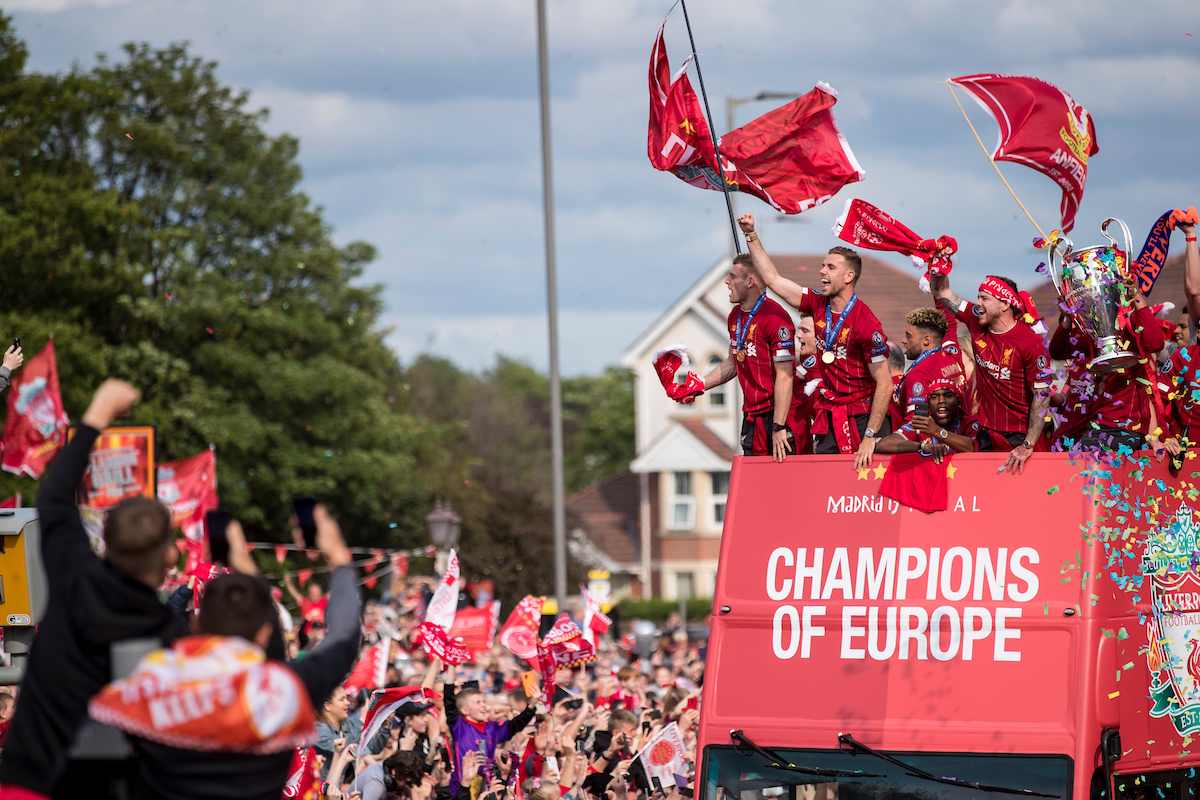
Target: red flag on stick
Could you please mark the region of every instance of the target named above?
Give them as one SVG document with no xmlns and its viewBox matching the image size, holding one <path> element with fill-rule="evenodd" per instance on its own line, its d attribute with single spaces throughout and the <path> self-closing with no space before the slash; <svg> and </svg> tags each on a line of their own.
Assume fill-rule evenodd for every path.
<svg viewBox="0 0 1200 800">
<path fill-rule="evenodd" d="M 5 471 L 38 479 L 65 442 L 65 433 L 70 423 L 62 405 L 53 339 L 41 352 L 26 363 L 20 373 L 12 379 L 8 399 L 8 409 L 2 436 L 3 454 L 0 464 Z"/>
<path fill-rule="evenodd" d="M 171 510 L 171 527 L 180 527 L 188 541 L 203 543 L 205 513 L 218 507 L 216 488 L 215 451 L 208 449 L 191 457 L 176 461 L 159 464 L 157 471 L 158 489 L 158 499 Z"/>
<path fill-rule="evenodd" d="M 538 634 L 542 609 L 545 598 L 526 595 L 511 612 L 500 633 L 500 642 L 518 657 L 532 662 L 537 656 Z"/>
<path fill-rule="evenodd" d="M 10 497 L 0 501 L 0 508 L 20 508 L 22 507 L 21 503 L 22 499 L 21 493 L 18 493 Z"/>
<path fill-rule="evenodd" d="M 690 59 L 672 76 L 664 44 L 665 21 L 654 44 L 649 69 L 650 107 L 647 155 L 655 169 L 671 172 L 691 185 L 722 192 L 722 179 L 730 189 L 753 194 L 783 213 L 796 214 L 829 200 L 845 184 L 863 179 L 864 173 L 838 128 L 830 108 L 836 103 L 836 91 L 822 83 L 807 94 L 720 138 L 722 165 L 718 167 L 709 127 L 685 70 Z"/>
<path fill-rule="evenodd" d="M 950 79 L 950 83 L 965 89 L 999 124 L 998 143 L 991 155 L 992 161 L 1009 161 L 1026 165 L 1048 176 L 1062 187 L 1061 226 L 1062 232 L 1069 232 L 1073 227 L 1086 182 L 1088 159 L 1098 152 L 1095 128 L 1090 114 L 1066 92 L 1038 78 L 979 74 Z"/>
</svg>

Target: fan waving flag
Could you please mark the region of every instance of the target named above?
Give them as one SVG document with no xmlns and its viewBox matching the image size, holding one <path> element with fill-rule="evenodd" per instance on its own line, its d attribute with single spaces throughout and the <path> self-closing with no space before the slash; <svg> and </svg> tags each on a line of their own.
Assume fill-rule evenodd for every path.
<svg viewBox="0 0 1200 800">
<path fill-rule="evenodd" d="M 812 91 L 720 138 L 722 164 L 718 167 L 709 126 L 685 71 L 689 60 L 672 76 L 664 42 L 665 21 L 656 38 L 649 67 L 650 108 L 648 138 L 648 156 L 655 169 L 669 171 L 693 186 L 722 192 L 722 181 L 732 190 L 753 194 L 785 214 L 799 213 L 827 201 L 845 184 L 863 179 L 864 173 L 837 127 L 831 110 L 836 101 L 836 92 L 826 84 L 818 84 Z"/>
<path fill-rule="evenodd" d="M 978 74 L 950 79 L 950 83 L 966 90 L 999 124 L 999 138 L 991 157 L 993 161 L 1009 161 L 1026 165 L 1048 176 L 1062 188 L 1061 229 L 1067 233 L 1073 228 L 1076 214 L 1084 193 L 1089 158 L 1098 152 L 1095 128 L 1090 115 L 1065 92 L 1051 84 L 1036 78 L 987 74 Z"/>
<path fill-rule="evenodd" d="M 368 702 L 359 743 L 359 751 L 363 752 L 367 742 L 371 740 L 391 714 L 402 710 L 417 713 L 428 708 L 431 704 L 425 702 L 425 690 L 420 687 L 395 687 L 386 689 L 378 689 L 372 693 Z M 412 706 L 405 710 L 404 706 Z"/>
<path fill-rule="evenodd" d="M 9 390 L 7 413 L 2 436 L 3 453 L 0 465 L 6 471 L 38 479 L 65 442 L 69 421 L 62 404 L 55 354 L 54 343 L 51 339 L 44 349 L 25 364 L 23 370 L 12 378 Z"/>
<path fill-rule="evenodd" d="M 586 587 L 581 585 L 580 589 L 584 607 L 583 624 L 583 638 L 594 646 L 596 633 L 602 635 L 608 631 L 611 625 L 611 619 L 603 613 L 602 604 Z"/>
</svg>

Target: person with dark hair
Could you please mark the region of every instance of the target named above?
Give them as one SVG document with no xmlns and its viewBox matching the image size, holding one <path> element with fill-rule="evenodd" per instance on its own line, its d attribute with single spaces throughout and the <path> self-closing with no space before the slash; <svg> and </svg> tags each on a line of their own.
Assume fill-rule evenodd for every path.
<svg viewBox="0 0 1200 800">
<path fill-rule="evenodd" d="M 967 327 L 972 336 L 980 430 L 977 444 L 980 451 L 1010 451 L 1004 468 L 1015 474 L 1021 472 L 1023 464 L 1039 445 L 1051 392 L 1048 378 L 1049 358 L 1045 341 L 1027 325 L 1027 297 L 1022 297 L 1013 281 L 1002 276 L 989 276 L 980 284 L 975 305 L 962 299 L 950 288 L 948 275 L 930 273 L 931 290 L 940 305 Z"/>
<path fill-rule="evenodd" d="M 354 779 L 345 793 L 347 796 L 356 791 L 361 792 L 361 800 L 383 800 L 389 791 L 406 796 L 413 787 L 420 785 L 427 776 L 425 758 L 413 750 L 399 750 L 386 759 L 367 766 Z"/>
<path fill-rule="evenodd" d="M 121 640 L 148 638 L 168 643 L 187 633 L 186 620 L 168 610 L 155 593 L 165 578 L 174 548 L 169 528 L 169 512 L 158 502 L 144 497 L 125 500 L 110 511 L 103 530 L 107 553 L 103 560 L 94 555 L 75 500 L 88 462 L 88 455 L 100 431 L 132 408 L 139 392 L 126 382 L 109 378 L 97 390 L 70 442 L 59 452 L 41 486 L 37 504 L 41 527 L 41 551 L 50 596 L 32 647 L 21 688 L 21 700 L 12 719 L 0 759 L 0 795 L 15 789 L 33 796 L 51 796 L 66 770 L 69 747 L 87 713 L 88 700 L 111 679 L 110 645 Z"/>
<path fill-rule="evenodd" d="M 965 378 L 962 367 L 961 354 L 957 346 L 957 322 L 952 315 L 938 308 L 926 307 L 913 310 L 905 317 L 904 354 L 912 363 L 903 375 L 897 387 L 895 399 L 903 424 L 911 421 L 918 404 L 927 404 L 936 381 L 950 380 L 965 387 Z"/>
<path fill-rule="evenodd" d="M 893 386 L 887 363 L 888 347 L 880 322 L 856 293 L 855 288 L 863 269 L 861 258 L 854 250 L 839 246 L 831 248 L 820 269 L 821 287 L 819 293 L 780 275 L 755 232 L 753 214 L 743 214 L 737 222 L 745 235 L 754 268 L 767 287 L 798 309 L 813 316 L 819 366 L 822 382 L 815 404 L 817 413 L 813 423 L 814 452 L 818 454 L 855 453 L 854 468 L 869 466 L 878 438 L 889 433 L 891 428 L 887 414 Z"/>
<path fill-rule="evenodd" d="M 144 658 L 130 677 L 110 684 L 89 705 L 90 716 L 132 734 L 140 758 L 133 796 L 137 798 L 278 800 L 284 787 L 296 746 L 315 738 L 315 707 L 344 680 L 358 654 L 360 604 L 352 558 L 336 522 L 318 505 L 314 512 L 318 547 L 331 567 L 326 640 L 302 660 L 287 663 L 268 659 L 265 650 L 276 628 L 274 605 L 268 585 L 255 575 L 240 573 L 220 576 L 207 585 L 198 616 L 198 635 L 181 638 L 171 649 L 155 651 Z M 292 537 L 302 543 L 298 527 Z"/>
<path fill-rule="evenodd" d="M 725 358 L 703 378 L 704 389 L 708 390 L 737 377 L 743 395 L 743 421 L 740 440 L 744 455 L 768 455 L 781 462 L 789 455 L 797 452 L 795 411 L 798 405 L 794 396 L 793 367 L 795 360 L 795 342 L 793 322 L 785 309 L 768 296 L 748 257 L 743 254 L 734 259 L 725 283 L 729 290 L 729 301 L 735 305 L 727 319 L 730 342 Z"/>
</svg>

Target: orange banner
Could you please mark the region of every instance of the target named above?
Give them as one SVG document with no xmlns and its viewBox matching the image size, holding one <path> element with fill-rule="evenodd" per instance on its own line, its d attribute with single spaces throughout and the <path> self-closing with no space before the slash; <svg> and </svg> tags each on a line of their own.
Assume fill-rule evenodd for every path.
<svg viewBox="0 0 1200 800">
<path fill-rule="evenodd" d="M 89 455 L 89 462 L 80 490 L 81 505 L 99 509 L 108 509 L 127 498 L 138 496 L 156 498 L 156 447 L 154 426 L 109 427 L 100 433 Z"/>
</svg>

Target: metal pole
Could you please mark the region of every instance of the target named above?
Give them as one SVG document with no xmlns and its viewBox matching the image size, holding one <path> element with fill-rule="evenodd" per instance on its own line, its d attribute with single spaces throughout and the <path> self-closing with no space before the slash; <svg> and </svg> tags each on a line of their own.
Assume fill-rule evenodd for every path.
<svg viewBox="0 0 1200 800">
<path fill-rule="evenodd" d="M 721 184 L 726 203 L 734 243 L 735 255 L 742 253 L 738 234 L 738 228 L 734 214 L 730 191 L 724 175 L 723 165 L 721 161 L 718 139 L 713 122 L 700 67 L 685 0 L 680 0 L 688 33 L 706 115 L 717 163 L 717 177 Z"/>
<path fill-rule="evenodd" d="M 550 396 L 551 454 L 553 494 L 553 525 L 555 593 L 560 614 L 564 609 L 567 593 L 567 576 L 563 460 L 562 401 L 559 367 L 556 278 L 555 257 L 549 84 L 545 0 L 537 0 L 538 69 L 542 155 L 544 219 L 548 321 Z"/>
</svg>

